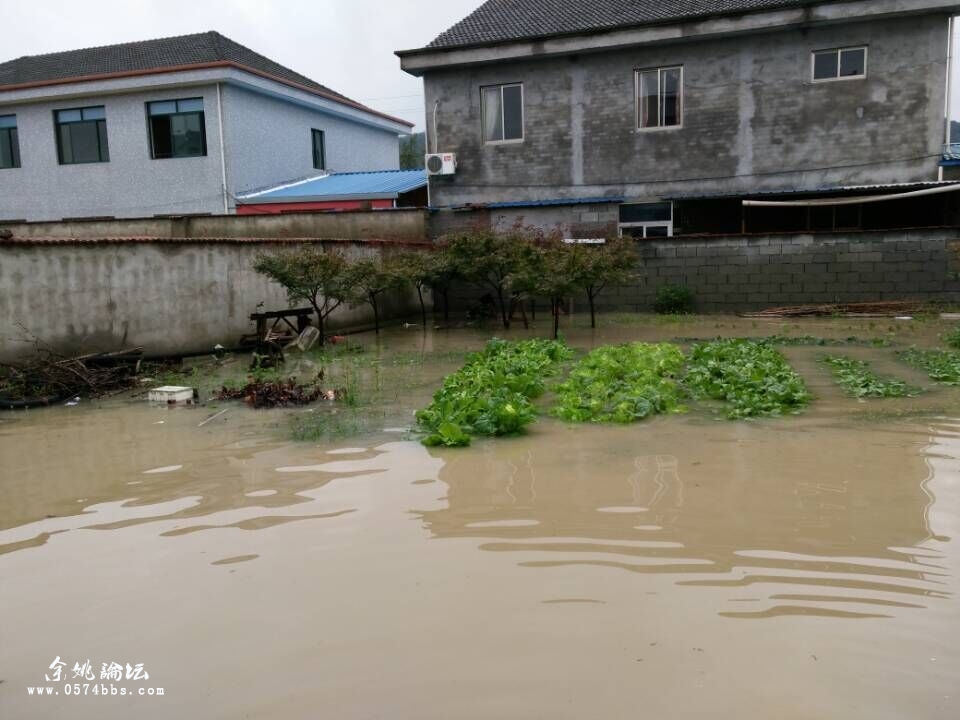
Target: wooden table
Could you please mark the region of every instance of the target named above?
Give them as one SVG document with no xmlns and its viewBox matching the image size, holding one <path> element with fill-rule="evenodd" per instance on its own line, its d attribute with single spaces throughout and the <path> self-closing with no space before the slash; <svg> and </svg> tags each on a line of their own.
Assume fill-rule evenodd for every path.
<svg viewBox="0 0 960 720">
<path fill-rule="evenodd" d="M 250 320 L 256 322 L 256 335 L 244 335 L 241 339 L 241 345 L 249 345 L 252 341 L 257 347 L 261 347 L 268 342 L 274 342 L 282 344 L 295 340 L 309 325 L 314 312 L 313 308 L 299 308 L 250 314 Z"/>
</svg>

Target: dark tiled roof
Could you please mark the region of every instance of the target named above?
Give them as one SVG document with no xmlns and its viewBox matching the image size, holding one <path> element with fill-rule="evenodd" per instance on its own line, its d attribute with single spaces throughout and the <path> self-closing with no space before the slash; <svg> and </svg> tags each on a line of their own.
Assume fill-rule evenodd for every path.
<svg viewBox="0 0 960 720">
<path fill-rule="evenodd" d="M 600 32 L 623 28 L 786 8 L 817 4 L 815 0 L 588 0 L 489 0 L 470 15 L 437 37 L 427 48 L 442 49 L 562 35 Z"/>
<path fill-rule="evenodd" d="M 329 88 L 287 68 L 214 31 L 209 32 L 32 56 L 25 56 L 0 64 L 0 92 L 7 86 L 14 86 L 68 82 L 92 77 L 161 71 L 187 66 L 226 63 L 238 65 L 390 119 L 396 120 L 364 106 Z"/>
</svg>

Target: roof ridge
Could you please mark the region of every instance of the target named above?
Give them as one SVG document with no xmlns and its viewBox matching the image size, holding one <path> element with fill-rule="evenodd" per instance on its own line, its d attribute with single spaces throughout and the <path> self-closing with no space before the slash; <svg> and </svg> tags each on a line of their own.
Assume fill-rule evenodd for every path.
<svg viewBox="0 0 960 720">
<path fill-rule="evenodd" d="M 177 35 L 150 38 L 139 40 L 83 47 L 29 55 L 23 55 L 8 61 L 0 62 L 0 65 L 19 60 L 50 57 L 51 56 L 72 53 L 134 46 L 154 42 L 174 40 L 186 38 L 198 38 L 211 33 L 220 34 L 215 31 L 206 31 L 199 33 L 188 33 Z"/>
</svg>

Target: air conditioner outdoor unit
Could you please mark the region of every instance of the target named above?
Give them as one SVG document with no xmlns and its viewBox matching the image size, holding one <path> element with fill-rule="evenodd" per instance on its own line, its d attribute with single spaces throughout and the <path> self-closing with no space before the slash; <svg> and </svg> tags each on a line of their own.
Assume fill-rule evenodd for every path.
<svg viewBox="0 0 960 720">
<path fill-rule="evenodd" d="M 455 174 L 457 166 L 456 155 L 452 153 L 441 153 L 437 154 L 427 154 L 425 160 L 426 169 L 429 175 L 451 175 Z"/>
</svg>

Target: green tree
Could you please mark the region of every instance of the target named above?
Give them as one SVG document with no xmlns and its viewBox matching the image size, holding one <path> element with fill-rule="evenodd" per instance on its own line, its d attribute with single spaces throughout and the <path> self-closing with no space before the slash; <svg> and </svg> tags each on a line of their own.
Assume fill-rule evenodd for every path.
<svg viewBox="0 0 960 720">
<path fill-rule="evenodd" d="M 509 311 L 515 284 L 526 278 L 525 264 L 529 259 L 529 238 L 524 232 L 517 230 L 507 233 L 500 233 L 487 229 L 476 229 L 451 235 L 444 239 L 443 247 L 458 275 L 467 281 L 491 292 L 502 320 L 505 330 L 510 328 Z"/>
<path fill-rule="evenodd" d="M 565 300 L 579 289 L 578 274 L 583 259 L 582 246 L 572 243 L 565 243 L 557 237 L 544 239 L 537 245 L 537 261 L 529 263 L 532 273 L 532 286 L 536 294 L 549 298 L 553 322 L 553 338 L 558 340 L 561 310 Z"/>
<path fill-rule="evenodd" d="M 583 290 L 587 295 L 591 319 L 591 328 L 596 328 L 596 299 L 608 286 L 628 283 L 636 277 L 636 267 L 638 259 L 634 244 L 631 240 L 612 236 L 601 246 L 574 244 L 569 266 L 575 286 Z"/>
<path fill-rule="evenodd" d="M 325 341 L 325 322 L 328 316 L 345 301 L 347 288 L 344 282 L 344 271 L 348 263 L 342 254 L 312 245 L 305 245 L 297 249 L 270 253 L 262 253 L 255 258 L 254 267 L 255 271 L 273 280 L 285 288 L 291 303 L 308 302 L 316 312 L 321 346 Z"/>
<path fill-rule="evenodd" d="M 400 170 L 415 170 L 424 168 L 425 152 L 425 137 L 424 133 L 417 133 L 400 139 Z"/>
<path fill-rule="evenodd" d="M 402 287 L 405 281 L 396 259 L 392 257 L 385 257 L 379 255 L 363 258 L 349 263 L 345 272 L 346 296 L 351 305 L 368 304 L 374 312 L 375 333 L 380 334 L 380 303 L 383 295 L 389 291 Z"/>
</svg>

